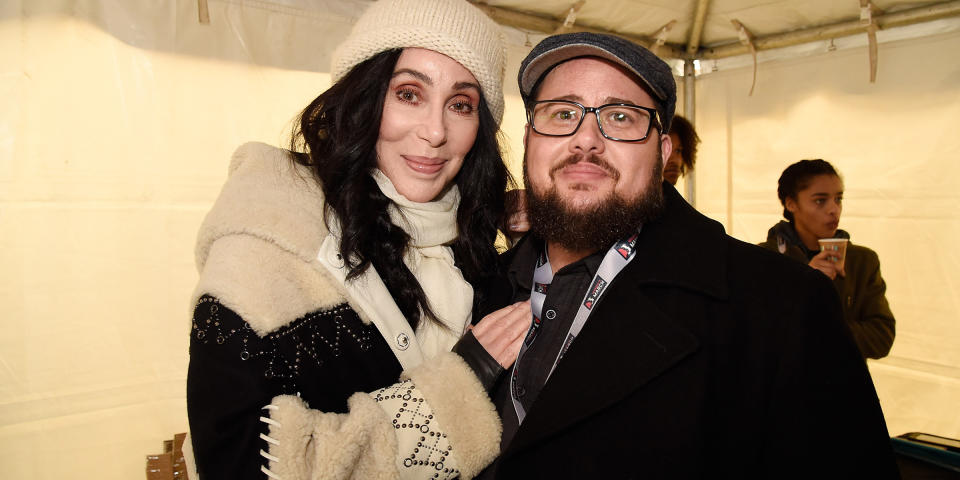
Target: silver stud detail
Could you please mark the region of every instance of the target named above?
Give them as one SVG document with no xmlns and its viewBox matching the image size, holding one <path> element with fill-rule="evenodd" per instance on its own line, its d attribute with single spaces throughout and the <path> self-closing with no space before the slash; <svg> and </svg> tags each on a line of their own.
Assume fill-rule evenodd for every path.
<svg viewBox="0 0 960 480">
<path fill-rule="evenodd" d="M 406 350 L 409 346 L 409 340 L 408 336 L 404 333 L 400 333 L 397 337 L 396 342 L 397 340 L 397 345 L 400 350 Z"/>
</svg>

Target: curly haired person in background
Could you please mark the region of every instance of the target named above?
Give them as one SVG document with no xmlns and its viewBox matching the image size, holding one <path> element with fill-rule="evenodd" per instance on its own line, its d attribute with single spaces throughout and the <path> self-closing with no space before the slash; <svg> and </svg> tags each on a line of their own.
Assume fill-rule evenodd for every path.
<svg viewBox="0 0 960 480">
<path fill-rule="evenodd" d="M 673 143 L 674 148 L 663 170 L 663 178 L 672 185 L 676 185 L 680 177 L 686 174 L 694 169 L 700 139 L 691 123 L 686 118 L 675 114 L 669 135 Z"/>
</svg>

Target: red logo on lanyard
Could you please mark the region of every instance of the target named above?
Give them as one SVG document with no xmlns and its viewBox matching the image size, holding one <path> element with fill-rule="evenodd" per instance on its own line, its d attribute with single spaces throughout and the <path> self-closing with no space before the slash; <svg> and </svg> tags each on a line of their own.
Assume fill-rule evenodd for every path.
<svg viewBox="0 0 960 480">
<path fill-rule="evenodd" d="M 537 336 L 539 328 L 541 325 L 541 320 L 538 316 L 533 316 L 533 323 L 528 331 L 527 337 L 525 338 L 524 343 L 525 345 L 529 346 Z"/>
<path fill-rule="evenodd" d="M 535 267 L 538 268 L 542 266 L 547 263 L 548 259 L 544 251 L 538 256 L 537 261 Z"/>
<path fill-rule="evenodd" d="M 615 246 L 615 250 L 625 259 L 627 259 L 633 250 L 635 246 L 636 240 L 639 234 L 635 234 L 626 240 L 621 242 Z"/>
<path fill-rule="evenodd" d="M 604 290 L 608 283 L 602 278 L 598 276 L 594 283 L 591 287 L 589 295 L 585 298 L 584 305 L 587 309 L 591 309 L 596 301 L 602 294 Z"/>
</svg>

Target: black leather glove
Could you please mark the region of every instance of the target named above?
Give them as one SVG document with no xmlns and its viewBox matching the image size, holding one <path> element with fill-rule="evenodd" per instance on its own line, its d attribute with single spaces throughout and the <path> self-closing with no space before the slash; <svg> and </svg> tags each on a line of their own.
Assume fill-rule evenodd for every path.
<svg viewBox="0 0 960 480">
<path fill-rule="evenodd" d="M 504 370 L 500 364 L 486 351 L 473 334 L 472 331 L 467 331 L 453 347 L 452 351 L 462 357 L 470 367 L 478 378 L 485 389 L 489 392 L 492 388 Z"/>
</svg>

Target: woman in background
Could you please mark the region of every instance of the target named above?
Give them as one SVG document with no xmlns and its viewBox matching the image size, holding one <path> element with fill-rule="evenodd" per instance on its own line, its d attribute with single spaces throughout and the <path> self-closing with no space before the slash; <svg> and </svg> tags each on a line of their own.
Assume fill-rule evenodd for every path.
<svg viewBox="0 0 960 480">
<path fill-rule="evenodd" d="M 805 263 L 819 270 L 832 279 L 842 303 L 845 320 L 862 355 L 866 358 L 882 358 L 888 354 L 895 337 L 895 320 L 885 296 L 885 283 L 881 275 L 878 255 L 870 248 L 847 243 L 845 259 L 838 258 L 832 250 L 820 249 L 819 240 L 827 238 L 851 238 L 847 232 L 838 228 L 842 209 L 843 181 L 832 165 L 822 159 L 802 160 L 787 167 L 778 181 L 778 196 L 784 208 L 783 215 L 786 219 L 769 229 L 767 240 L 759 245 L 780 252 Z"/>
<path fill-rule="evenodd" d="M 515 358 L 532 317 L 527 302 L 491 314 L 469 330 L 472 307 L 484 294 L 473 287 L 484 284 L 497 260 L 494 242 L 509 177 L 500 155 L 497 134 L 504 104 L 501 86 L 506 52 L 498 25 L 464 0 L 385 0 L 372 4 L 334 55 L 333 86 L 304 108 L 289 151 L 251 142 L 234 153 L 228 181 L 198 234 L 197 257 L 200 279 L 196 289 L 187 395 L 192 444 L 200 478 L 437 478 L 472 477 L 499 453 L 500 423 L 486 390 Z"/>
</svg>

